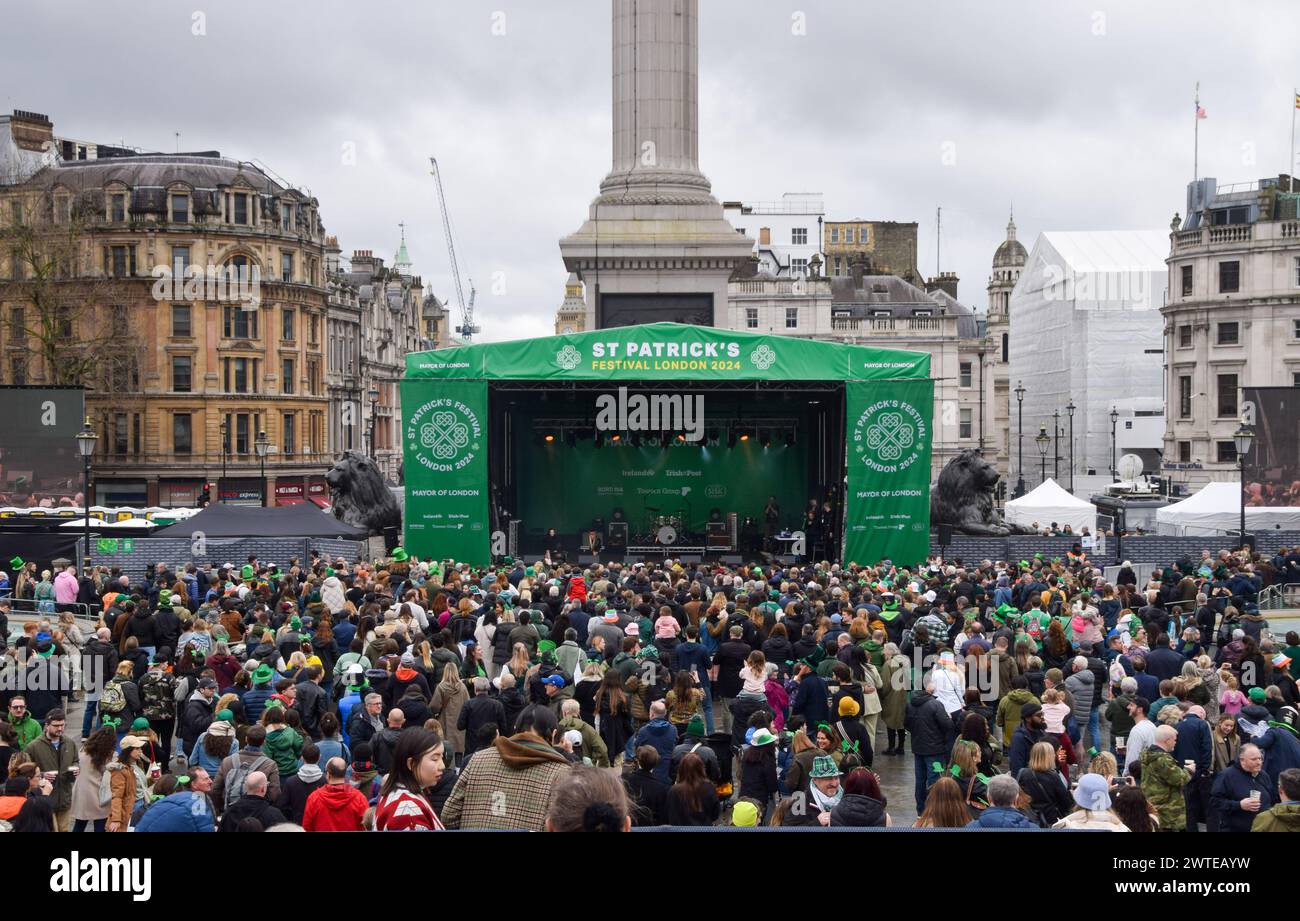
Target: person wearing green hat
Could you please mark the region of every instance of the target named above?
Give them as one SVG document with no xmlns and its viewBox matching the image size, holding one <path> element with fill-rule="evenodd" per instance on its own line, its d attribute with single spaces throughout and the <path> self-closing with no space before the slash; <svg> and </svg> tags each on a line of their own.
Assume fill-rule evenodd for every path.
<svg viewBox="0 0 1300 921">
<path fill-rule="evenodd" d="M 806 790 L 794 791 L 780 823 L 784 826 L 829 826 L 832 808 L 839 803 L 842 797 L 840 770 L 830 755 L 819 755 L 814 758 L 809 776 L 809 785 Z"/>
<path fill-rule="evenodd" d="M 394 548 L 391 554 L 391 559 L 395 562 L 406 562 L 409 560 L 409 556 L 406 550 L 403 547 L 399 546 Z"/>
<path fill-rule="evenodd" d="M 265 662 L 261 662 L 250 672 L 251 689 L 244 694 L 243 699 L 246 720 L 251 725 L 259 722 L 267 702 L 275 692 L 272 683 L 276 676 L 274 669 Z"/>
<path fill-rule="evenodd" d="M 759 810 L 755 804 L 747 800 L 741 800 L 734 805 L 732 812 L 732 826 L 750 828 L 759 826 Z"/>
<path fill-rule="evenodd" d="M 749 745 L 743 749 L 741 756 L 741 776 L 738 794 L 741 799 L 755 803 L 760 813 L 760 821 L 765 821 L 769 807 L 779 793 L 779 788 L 776 765 L 776 738 L 768 728 L 764 726 L 756 729 L 750 739 Z"/>
</svg>

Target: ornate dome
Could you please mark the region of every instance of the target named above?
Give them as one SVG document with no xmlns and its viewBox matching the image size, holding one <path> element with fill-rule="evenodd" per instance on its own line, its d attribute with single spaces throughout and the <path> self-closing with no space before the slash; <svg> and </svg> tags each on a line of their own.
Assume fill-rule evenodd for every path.
<svg viewBox="0 0 1300 921">
<path fill-rule="evenodd" d="M 994 269 L 1005 268 L 1022 268 L 1027 262 L 1028 254 L 1025 248 L 1016 238 L 1016 229 L 1013 216 L 1007 226 L 1007 239 L 996 249 L 992 264 Z"/>
</svg>

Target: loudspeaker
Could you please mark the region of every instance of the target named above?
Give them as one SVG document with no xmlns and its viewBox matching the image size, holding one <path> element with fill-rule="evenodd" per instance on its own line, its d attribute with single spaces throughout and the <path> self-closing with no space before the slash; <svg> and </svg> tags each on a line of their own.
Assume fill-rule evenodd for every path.
<svg viewBox="0 0 1300 921">
<path fill-rule="evenodd" d="M 599 557 L 596 555 L 582 554 L 580 553 L 578 557 L 578 561 L 580 565 L 593 565 L 599 563 Z"/>
<path fill-rule="evenodd" d="M 625 521 L 614 521 L 609 523 L 607 530 L 607 538 L 606 544 L 609 550 L 621 550 L 627 548 L 628 534 L 628 523 Z"/>
<path fill-rule="evenodd" d="M 938 534 L 938 543 L 940 547 L 946 547 L 951 544 L 953 533 L 953 527 L 949 524 L 940 523 L 937 528 Z"/>
<path fill-rule="evenodd" d="M 738 566 L 742 564 L 743 558 L 739 555 L 723 555 L 719 558 L 721 563 L 728 566 Z"/>
</svg>

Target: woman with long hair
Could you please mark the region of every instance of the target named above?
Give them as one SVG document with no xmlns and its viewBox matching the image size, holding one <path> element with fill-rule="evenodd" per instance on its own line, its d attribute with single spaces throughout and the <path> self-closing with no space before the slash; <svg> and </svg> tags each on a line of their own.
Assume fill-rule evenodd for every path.
<svg viewBox="0 0 1300 921">
<path fill-rule="evenodd" d="M 52 799 L 48 796 L 32 796 L 27 799 L 13 821 L 12 832 L 56 832 Z"/>
<path fill-rule="evenodd" d="M 839 803 L 833 807 L 830 820 L 831 827 L 892 827 L 892 821 L 886 811 L 887 801 L 880 787 L 878 777 L 866 768 L 860 767 L 852 770 L 843 779 L 843 795 Z"/>
<path fill-rule="evenodd" d="M 104 770 L 113 758 L 117 741 L 113 728 L 106 726 L 94 731 L 83 741 L 79 757 L 79 770 L 73 789 L 72 804 L 73 832 L 83 832 L 89 823 L 93 823 L 95 833 L 104 832 L 110 809 L 99 801 L 100 786 Z"/>
<path fill-rule="evenodd" d="M 1068 661 L 1073 658 L 1070 644 L 1065 634 L 1065 630 L 1059 620 L 1053 619 L 1049 626 L 1047 635 L 1041 652 L 1041 656 L 1045 669 L 1058 668 L 1064 672 L 1068 670 Z"/>
<path fill-rule="evenodd" d="M 692 673 L 681 668 L 675 675 L 673 687 L 665 696 L 665 703 L 668 709 L 668 719 L 677 730 L 679 739 L 685 737 L 685 730 L 691 719 L 697 712 L 703 699 L 703 691 L 695 685 Z"/>
<path fill-rule="evenodd" d="M 957 781 L 962 791 L 963 799 L 970 811 L 972 819 L 977 818 L 989 805 L 986 776 L 979 772 L 980 749 L 977 743 L 959 738 L 953 746 L 949 763 L 945 773 Z"/>
<path fill-rule="evenodd" d="M 720 817 L 720 805 L 714 785 L 707 780 L 705 768 L 702 759 L 694 753 L 686 753 L 678 766 L 676 781 L 668 793 L 666 808 L 667 824 L 687 826 L 712 826 Z"/>
<path fill-rule="evenodd" d="M 1055 748 L 1049 741 L 1039 741 L 1031 748 L 1028 766 L 1022 769 L 1016 778 L 1023 792 L 1029 796 L 1032 809 L 1037 813 L 1044 827 L 1050 827 L 1070 812 L 1073 804 L 1070 794 L 1058 768 Z"/>
<path fill-rule="evenodd" d="M 632 735 L 632 727 L 630 714 L 630 701 L 624 689 L 621 677 L 617 671 L 612 669 L 605 674 L 595 696 L 595 708 L 598 730 L 607 748 L 612 763 L 616 763 L 619 756 L 624 754 L 628 740 Z"/>
<path fill-rule="evenodd" d="M 1115 796 L 1112 805 L 1113 810 L 1123 824 L 1132 832 L 1155 832 L 1159 830 L 1159 824 L 1155 811 L 1138 785 L 1124 785 Z"/>
<path fill-rule="evenodd" d="M 456 728 L 462 708 L 469 699 L 469 694 L 464 682 L 460 678 L 459 670 L 456 664 L 449 662 L 444 666 L 441 680 L 433 689 L 428 706 L 429 713 L 443 725 L 447 744 L 457 763 L 462 759 L 466 748 L 464 731 Z"/>
<path fill-rule="evenodd" d="M 942 776 L 929 788 L 924 809 L 914 824 L 914 828 L 939 828 L 943 829 L 964 828 L 971 820 L 970 813 L 966 805 L 962 789 L 952 777 Z"/>
<path fill-rule="evenodd" d="M 437 734 L 419 727 L 403 730 L 393 751 L 391 769 L 384 779 L 375 808 L 374 826 L 377 831 L 442 830 L 444 827 L 424 792 L 437 786 L 445 771 L 443 741 Z"/>
<path fill-rule="evenodd" d="M 522 682 L 531 667 L 531 658 L 527 646 L 523 643 L 514 643 L 512 650 L 512 655 L 506 667 L 511 671 L 517 681 Z"/>
<path fill-rule="evenodd" d="M 105 770 L 112 771 L 110 782 L 111 795 L 106 830 L 110 832 L 127 832 L 134 808 L 145 795 L 147 780 L 144 773 L 143 752 L 143 739 L 128 735 L 121 740 L 121 749 L 116 762 L 106 765 Z"/>
</svg>

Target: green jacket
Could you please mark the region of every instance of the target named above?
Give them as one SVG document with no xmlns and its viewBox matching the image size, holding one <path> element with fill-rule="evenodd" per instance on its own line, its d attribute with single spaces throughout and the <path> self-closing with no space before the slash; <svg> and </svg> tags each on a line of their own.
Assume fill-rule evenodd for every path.
<svg viewBox="0 0 1300 921">
<path fill-rule="evenodd" d="M 57 750 L 42 734 L 38 739 L 34 740 L 24 750 L 33 760 L 41 772 L 54 771 L 58 774 L 54 782 L 52 795 L 54 812 L 60 813 L 70 808 L 72 800 L 72 791 L 75 779 L 69 771 L 78 764 L 77 744 L 65 736 Z"/>
<path fill-rule="evenodd" d="M 290 777 L 296 772 L 303 747 L 303 741 L 300 735 L 292 728 L 285 726 L 268 732 L 263 749 L 263 754 L 275 761 L 281 777 Z"/>
<path fill-rule="evenodd" d="M 878 668 L 882 667 L 884 662 L 883 645 L 871 639 L 864 641 L 861 645 L 868 654 L 869 662 Z"/>
<path fill-rule="evenodd" d="M 17 736 L 19 750 L 24 750 L 28 745 L 42 734 L 42 729 L 39 723 L 28 714 L 21 720 L 11 724 Z"/>
<path fill-rule="evenodd" d="M 1300 832 L 1300 802 L 1285 802 L 1274 806 L 1256 816 L 1250 830 L 1254 832 Z"/>
<path fill-rule="evenodd" d="M 582 752 L 585 757 L 589 757 L 593 765 L 598 768 L 606 768 L 611 767 L 607 746 L 596 729 L 575 715 L 560 720 L 558 725 L 561 730 L 577 729 L 582 735 Z"/>
<path fill-rule="evenodd" d="M 1010 691 L 999 703 L 994 723 L 1003 727 L 1003 747 L 1009 749 L 1012 738 L 1021 723 L 1021 707 L 1027 703 L 1041 703 L 1028 689 L 1016 689 Z"/>
<path fill-rule="evenodd" d="M 1141 768 L 1141 788 L 1149 803 L 1156 807 L 1162 831 L 1183 831 L 1186 826 L 1186 807 L 1183 789 L 1192 776 L 1167 752 L 1153 744 L 1144 749 L 1139 757 Z"/>
</svg>

